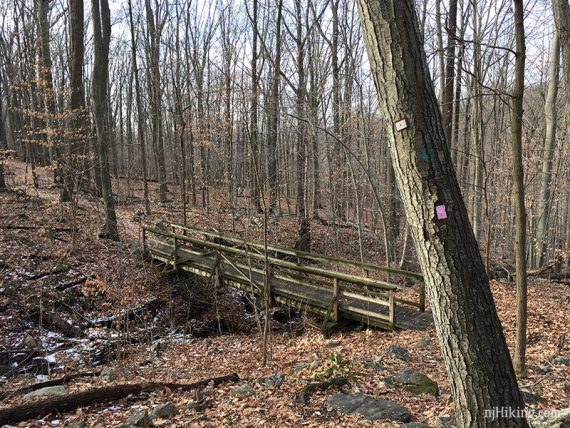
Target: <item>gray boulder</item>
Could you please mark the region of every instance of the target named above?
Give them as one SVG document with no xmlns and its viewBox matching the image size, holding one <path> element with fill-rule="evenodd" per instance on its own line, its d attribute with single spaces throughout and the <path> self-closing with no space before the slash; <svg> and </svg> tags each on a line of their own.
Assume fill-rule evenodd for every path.
<svg viewBox="0 0 570 428">
<path fill-rule="evenodd" d="M 560 356 L 553 359 L 552 362 L 553 365 L 561 365 L 570 366 L 570 358 L 562 356 Z"/>
<path fill-rule="evenodd" d="M 237 397 L 246 397 L 257 394 L 254 388 L 248 384 L 244 384 L 233 388 L 231 391 L 232 394 Z"/>
<path fill-rule="evenodd" d="M 54 386 L 42 388 L 31 392 L 25 395 L 23 399 L 29 399 L 39 397 L 45 398 L 49 397 L 64 396 L 68 394 L 67 387 L 60 385 Z"/>
<path fill-rule="evenodd" d="M 416 395 L 425 394 L 437 395 L 438 391 L 438 387 L 437 383 L 424 374 L 415 371 L 408 368 L 386 378 L 385 379 L 385 383 L 392 385 L 402 385 L 408 391 Z"/>
<path fill-rule="evenodd" d="M 283 385 L 283 384 L 285 380 L 285 376 L 284 374 L 280 374 L 278 375 L 272 375 L 265 377 L 263 377 L 259 378 L 257 382 L 262 385 L 268 388 L 273 389 L 278 388 Z"/>
<path fill-rule="evenodd" d="M 392 345 L 387 348 L 386 353 L 394 356 L 402 360 L 407 361 L 410 359 L 410 355 L 408 350 L 404 348 L 397 345 Z"/>
<path fill-rule="evenodd" d="M 150 419 L 163 418 L 171 418 L 179 413 L 177 408 L 171 401 L 166 403 L 158 406 L 154 408 L 150 415 Z"/>
<path fill-rule="evenodd" d="M 436 418 L 436 425 L 435 423 L 436 428 L 457 428 L 456 422 L 454 417 L 444 416 L 440 416 Z"/>
<path fill-rule="evenodd" d="M 339 393 L 328 399 L 326 404 L 339 411 L 346 414 L 350 414 L 357 413 L 372 421 L 389 419 L 404 422 L 410 421 L 411 415 L 407 409 L 395 402 L 387 400 L 375 398 L 371 396 L 356 394 L 349 394 Z"/>
<path fill-rule="evenodd" d="M 150 426 L 151 422 L 148 411 L 144 410 L 145 411 L 137 411 L 132 414 L 127 421 L 125 425 L 128 425 L 143 428 L 147 428 Z"/>
</svg>

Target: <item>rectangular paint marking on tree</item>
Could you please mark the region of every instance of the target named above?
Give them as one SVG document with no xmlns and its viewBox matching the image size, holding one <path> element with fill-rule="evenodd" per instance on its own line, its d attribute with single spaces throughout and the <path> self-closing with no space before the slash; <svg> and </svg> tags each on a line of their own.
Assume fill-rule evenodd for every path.
<svg viewBox="0 0 570 428">
<path fill-rule="evenodd" d="M 395 126 L 397 131 L 401 131 L 407 128 L 408 126 L 408 125 L 405 118 L 403 118 L 395 122 Z"/>
<path fill-rule="evenodd" d="M 436 206 L 436 213 L 437 219 L 441 220 L 443 219 L 447 219 L 447 214 L 445 205 L 441 204 Z"/>
</svg>

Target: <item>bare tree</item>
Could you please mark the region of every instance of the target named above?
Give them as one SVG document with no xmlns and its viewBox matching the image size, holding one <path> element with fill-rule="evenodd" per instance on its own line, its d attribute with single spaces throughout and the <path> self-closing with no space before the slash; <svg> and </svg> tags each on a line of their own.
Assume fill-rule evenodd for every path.
<svg viewBox="0 0 570 428">
<path fill-rule="evenodd" d="M 523 0 L 514 0 L 514 11 L 516 42 L 515 61 L 515 77 L 514 88 L 511 99 L 511 122 L 513 169 L 512 168 L 513 182 L 513 200 L 515 216 L 515 230 L 516 236 L 515 245 L 517 300 L 517 327 L 514 366 L 518 374 L 525 371 L 527 311 L 526 240 L 526 217 L 524 183 L 524 173 L 522 157 L 522 135 L 523 113 L 524 79 L 526 50 L 525 39 Z"/>
<path fill-rule="evenodd" d="M 105 208 L 105 224 L 99 235 L 103 239 L 119 240 L 119 237 L 111 179 L 109 168 L 109 135 L 108 94 L 109 50 L 111 31 L 111 24 L 108 0 L 92 0 L 93 31 L 94 43 L 94 57 L 92 79 L 92 91 L 93 111 L 101 174 L 101 183 L 102 197 Z"/>
</svg>

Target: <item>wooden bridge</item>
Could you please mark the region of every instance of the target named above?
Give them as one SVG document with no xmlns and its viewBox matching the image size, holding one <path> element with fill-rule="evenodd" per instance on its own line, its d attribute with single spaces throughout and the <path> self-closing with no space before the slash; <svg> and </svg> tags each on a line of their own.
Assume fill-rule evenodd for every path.
<svg viewBox="0 0 570 428">
<path fill-rule="evenodd" d="M 145 227 L 142 232 L 144 250 L 150 257 L 179 269 L 215 279 L 217 284 L 223 283 L 262 296 L 265 290 L 266 272 L 269 272 L 269 286 L 272 302 L 284 304 L 324 317 L 322 327 L 326 329 L 343 318 L 390 330 L 395 328 L 410 329 L 424 329 L 432 324 L 431 314 L 425 311 L 425 290 L 421 275 L 417 273 L 371 264 L 268 245 L 266 255 L 264 244 L 227 236 L 211 231 L 175 224 L 171 224 L 171 231 Z M 412 283 L 413 287 L 402 286 L 394 283 L 402 278 Z M 363 273 L 358 276 L 355 271 Z"/>
</svg>

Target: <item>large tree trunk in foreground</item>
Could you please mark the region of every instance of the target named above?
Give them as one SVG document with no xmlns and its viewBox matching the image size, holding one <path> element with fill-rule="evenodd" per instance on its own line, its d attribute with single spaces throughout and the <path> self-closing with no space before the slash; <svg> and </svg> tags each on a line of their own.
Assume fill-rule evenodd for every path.
<svg viewBox="0 0 570 428">
<path fill-rule="evenodd" d="M 371 66 L 380 100 L 381 111 L 388 130 L 390 151 L 397 181 L 423 273 L 454 398 L 458 427 L 528 426 L 523 418 L 489 418 L 489 412 L 496 408 L 507 408 L 520 412 L 524 406 L 501 325 L 498 317 L 479 249 L 469 222 L 467 212 L 452 164 L 449 148 L 445 136 L 440 112 L 422 48 L 422 41 L 412 0 L 395 0 L 373 1 L 359 0 L 359 8 Z M 396 122 L 405 118 L 407 127 L 399 132 L 396 127 Z"/>
</svg>

